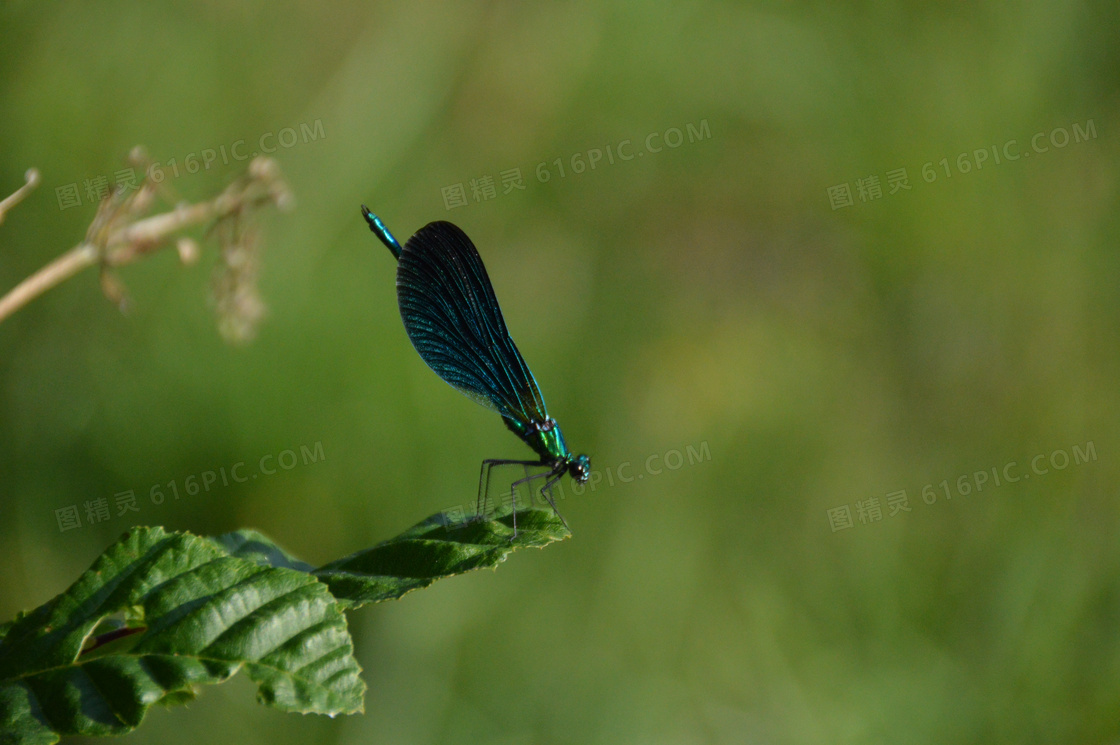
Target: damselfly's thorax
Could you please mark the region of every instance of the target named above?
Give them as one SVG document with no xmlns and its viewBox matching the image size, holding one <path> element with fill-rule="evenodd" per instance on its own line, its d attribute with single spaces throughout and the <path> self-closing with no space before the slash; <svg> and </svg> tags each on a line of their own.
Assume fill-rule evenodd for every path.
<svg viewBox="0 0 1120 745">
<path fill-rule="evenodd" d="M 560 460 L 566 461 L 571 457 L 559 426 L 550 416 L 542 420 L 529 420 L 525 422 L 509 417 L 503 417 L 507 427 L 534 450 L 544 461 L 553 462 Z"/>
<path fill-rule="evenodd" d="M 553 474 L 567 473 L 578 482 L 585 483 L 589 479 L 590 469 L 590 461 L 587 455 L 574 456 L 567 448 L 562 432 L 555 419 L 548 417 L 542 420 L 531 420 L 524 424 L 518 420 L 503 417 L 507 427 L 533 449 L 541 457 L 543 465 L 549 465 Z"/>
</svg>

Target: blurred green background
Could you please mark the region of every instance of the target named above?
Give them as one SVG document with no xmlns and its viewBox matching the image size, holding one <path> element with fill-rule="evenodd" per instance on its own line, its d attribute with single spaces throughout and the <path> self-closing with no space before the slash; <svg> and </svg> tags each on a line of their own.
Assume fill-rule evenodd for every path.
<svg viewBox="0 0 1120 745">
<path fill-rule="evenodd" d="M 514 336 L 574 450 L 591 454 L 599 482 L 561 502 L 574 539 L 349 616 L 369 690 L 364 717 L 287 716 L 256 704 L 245 676 L 209 689 L 187 710 L 154 711 L 128 743 L 1113 743 L 1120 735 L 1120 440 L 1117 436 L 1120 309 L 1119 7 L 1076 3 L 554 3 L 5 3 L 0 13 L 0 192 L 11 193 L 34 165 L 44 183 L 0 225 L 0 292 L 81 240 L 94 213 L 83 182 L 115 173 L 137 143 L 163 164 L 204 150 L 273 148 L 299 204 L 290 214 L 265 213 L 260 289 L 270 311 L 252 345 L 224 344 L 208 303 L 215 244 L 190 268 L 166 250 L 120 272 L 133 301 L 126 317 L 102 297 L 93 270 L 68 281 L 0 325 L 0 620 L 58 594 L 132 523 L 208 534 L 255 526 L 304 559 L 319 564 L 392 536 L 432 513 L 473 499 L 481 459 L 529 455 L 496 417 L 441 382 L 411 349 L 396 308 L 393 259 L 366 229 L 357 206 L 367 202 L 402 239 L 432 219 L 456 221 L 479 245 Z M 211 168 L 169 180 L 185 199 L 210 198 L 247 165 L 219 155 Z M 185 479 L 238 464 L 248 480 L 186 496 Z M 55 510 L 78 505 L 82 527 L 60 531 Z M 140 511 L 118 517 L 113 495 L 134 490 Z M 82 504 L 107 498 L 112 517 L 91 523 Z M 83 205 L 61 209 L 57 190 L 77 183 Z M 516 168 L 524 189 L 503 186 L 502 173 Z"/>
</svg>

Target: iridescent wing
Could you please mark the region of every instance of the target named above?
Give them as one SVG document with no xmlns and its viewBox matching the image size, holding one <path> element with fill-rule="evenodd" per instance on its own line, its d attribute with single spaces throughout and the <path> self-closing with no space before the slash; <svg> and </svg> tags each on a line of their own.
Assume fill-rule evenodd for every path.
<svg viewBox="0 0 1120 745">
<path fill-rule="evenodd" d="M 527 424 L 529 420 L 544 421 L 548 416 L 543 397 L 531 372 L 509 334 L 487 273 L 475 246 L 461 229 L 447 221 L 436 221 L 419 230 L 408 240 L 400 254 L 397 275 L 398 302 L 404 326 L 417 352 L 439 377 L 480 404 L 496 411 L 505 417 Z"/>
</svg>

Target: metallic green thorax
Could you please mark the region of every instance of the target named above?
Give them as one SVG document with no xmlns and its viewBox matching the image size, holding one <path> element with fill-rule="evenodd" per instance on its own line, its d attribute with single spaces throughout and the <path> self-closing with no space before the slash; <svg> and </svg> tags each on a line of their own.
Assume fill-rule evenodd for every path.
<svg viewBox="0 0 1120 745">
<path fill-rule="evenodd" d="M 503 420 L 508 428 L 533 449 L 544 460 L 549 462 L 564 461 L 570 461 L 572 457 L 566 445 L 562 432 L 555 420 L 550 418 L 542 422 L 531 422 L 527 426 L 508 417 L 503 416 Z"/>
</svg>

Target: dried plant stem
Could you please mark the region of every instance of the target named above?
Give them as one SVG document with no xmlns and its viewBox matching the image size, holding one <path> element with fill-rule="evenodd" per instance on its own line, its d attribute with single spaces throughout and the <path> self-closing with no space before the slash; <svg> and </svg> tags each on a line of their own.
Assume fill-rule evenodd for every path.
<svg viewBox="0 0 1120 745">
<path fill-rule="evenodd" d="M 86 268 L 100 264 L 103 274 L 103 287 L 116 288 L 115 281 L 105 282 L 107 270 L 128 264 L 148 254 L 184 229 L 213 221 L 236 220 L 263 204 L 271 202 L 282 208 L 290 204 L 291 198 L 274 162 L 268 159 L 258 158 L 251 163 L 249 171 L 212 200 L 196 204 L 182 204 L 168 212 L 140 219 L 135 219 L 148 209 L 159 186 L 147 181 L 131 194 L 115 194 L 102 202 L 84 241 L 25 279 L 0 299 L 0 322 L 40 295 Z M 0 219 L 4 211 L 20 201 L 39 179 L 33 168 L 28 174 L 28 184 L 0 203 Z M 193 254 L 190 242 L 180 238 L 180 255 L 186 263 Z"/>
<path fill-rule="evenodd" d="M 154 247 L 165 241 L 171 234 L 194 225 L 206 222 L 230 206 L 224 194 L 211 202 L 188 206 L 138 221 L 113 232 L 103 249 L 88 241 L 83 242 L 22 281 L 0 300 L 0 322 L 30 301 L 84 269 L 102 262 L 111 267 L 122 266 L 138 259 Z"/>
<path fill-rule="evenodd" d="M 0 201 L 0 223 L 2 223 L 6 212 L 23 200 L 38 184 L 40 179 L 40 174 L 36 169 L 32 168 L 27 171 L 25 175 L 25 184 L 12 194 L 6 198 Z"/>
<path fill-rule="evenodd" d="M 98 259 L 98 252 L 96 247 L 88 243 L 82 243 L 69 251 L 21 282 L 0 300 L 0 322 L 36 297 L 82 270 L 97 263 Z"/>
</svg>

